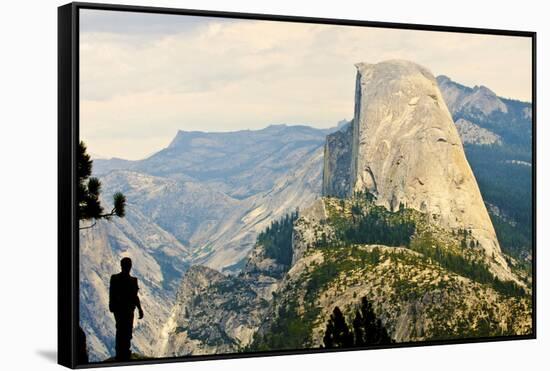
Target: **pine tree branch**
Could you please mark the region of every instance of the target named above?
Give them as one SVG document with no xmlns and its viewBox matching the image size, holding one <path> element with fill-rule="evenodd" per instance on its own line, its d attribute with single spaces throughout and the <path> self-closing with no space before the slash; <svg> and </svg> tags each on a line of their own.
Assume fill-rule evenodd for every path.
<svg viewBox="0 0 550 371">
<path fill-rule="evenodd" d="M 96 220 L 93 222 L 94 223 L 90 225 L 85 227 L 80 227 L 79 230 L 83 230 L 92 228 L 93 227 L 97 224 L 97 220 Z"/>
<path fill-rule="evenodd" d="M 93 224 L 90 225 L 85 227 L 80 227 L 79 230 L 89 229 L 93 227 L 97 224 L 97 220 L 102 219 L 108 219 L 111 217 L 116 215 L 116 208 L 113 208 L 110 213 L 104 214 L 100 214 L 98 217 L 94 218 L 94 220 Z"/>
<path fill-rule="evenodd" d="M 116 215 L 116 208 L 113 208 L 110 213 L 98 215 L 100 216 L 97 218 L 109 218 L 115 215 Z"/>
</svg>

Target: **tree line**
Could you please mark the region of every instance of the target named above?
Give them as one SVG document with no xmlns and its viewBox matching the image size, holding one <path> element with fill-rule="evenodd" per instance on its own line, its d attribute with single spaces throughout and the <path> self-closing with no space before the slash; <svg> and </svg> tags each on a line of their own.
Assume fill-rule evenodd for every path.
<svg viewBox="0 0 550 371">
<path fill-rule="evenodd" d="M 270 226 L 260 233 L 257 238 L 257 242 L 263 246 L 267 257 L 274 259 L 277 263 L 289 268 L 291 263 L 293 253 L 292 248 L 292 235 L 294 222 L 298 217 L 298 211 L 296 210 L 278 220 L 273 221 Z"/>
<path fill-rule="evenodd" d="M 405 246 L 409 244 L 415 231 L 415 223 L 411 220 L 405 217 L 403 210 L 393 213 L 380 206 L 372 206 L 366 214 L 358 203 L 351 206 L 352 219 L 351 223 L 344 224 L 337 232 L 337 237 L 341 240 L 348 244 L 382 244 L 388 246 Z"/>
</svg>

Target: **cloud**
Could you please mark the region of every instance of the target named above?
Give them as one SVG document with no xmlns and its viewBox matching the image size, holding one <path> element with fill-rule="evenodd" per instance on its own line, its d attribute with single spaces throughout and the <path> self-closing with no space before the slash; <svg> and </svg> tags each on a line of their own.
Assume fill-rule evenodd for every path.
<svg viewBox="0 0 550 371">
<path fill-rule="evenodd" d="M 112 11 L 87 9 L 82 11 L 80 19 L 80 31 L 84 33 L 112 33 L 122 35 L 138 35 L 141 37 L 150 38 L 177 33 L 193 31 L 198 28 L 204 27 L 207 23 L 225 23 L 240 22 L 240 20 L 225 18 L 218 18 L 202 16 L 191 16 L 183 17 L 179 15 L 167 14 L 144 13 L 128 11 Z"/>
<path fill-rule="evenodd" d="M 118 19 L 118 25 L 108 28 L 109 21 L 97 18 L 86 24 L 87 14 L 82 14 L 84 27 L 81 37 L 81 134 L 93 151 L 105 156 L 115 156 L 134 159 L 142 157 L 166 145 L 178 130 L 223 131 L 260 128 L 272 123 L 307 124 L 320 127 L 331 127 L 338 121 L 353 116 L 355 63 L 362 61 L 374 63 L 389 59 L 410 59 L 427 67 L 435 74 L 445 74 L 466 85 L 486 85 L 501 95 L 530 101 L 531 77 L 530 40 L 526 38 L 309 24 L 268 21 L 222 21 L 195 17 L 179 16 L 167 23 L 159 24 L 159 18 L 149 21 L 149 15 L 131 21 Z M 120 138 L 125 144 L 116 147 L 114 138 Z"/>
</svg>

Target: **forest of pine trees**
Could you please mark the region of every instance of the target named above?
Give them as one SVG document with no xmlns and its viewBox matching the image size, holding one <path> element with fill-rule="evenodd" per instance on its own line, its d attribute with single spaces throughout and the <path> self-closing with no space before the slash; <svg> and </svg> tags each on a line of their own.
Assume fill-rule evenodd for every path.
<svg viewBox="0 0 550 371">
<path fill-rule="evenodd" d="M 380 319 L 376 317 L 371 303 L 363 296 L 360 306 L 356 310 L 355 315 L 350 328 L 346 322 L 345 318 L 339 307 L 335 307 L 327 324 L 325 333 L 323 340 L 325 348 L 350 347 L 362 347 L 372 345 L 379 345 L 390 344 L 394 342 L 383 325 Z"/>
<path fill-rule="evenodd" d="M 271 225 L 258 235 L 257 242 L 264 246 L 267 257 L 274 259 L 277 263 L 287 267 L 290 266 L 292 258 L 292 239 L 293 223 L 298 217 L 298 211 L 295 211 L 278 220 L 272 222 Z"/>
<path fill-rule="evenodd" d="M 525 295 L 525 290 L 513 282 L 509 281 L 502 281 L 495 277 L 490 271 L 487 265 L 483 262 L 469 260 L 464 257 L 437 245 L 429 234 L 420 238 L 416 238 L 410 245 L 411 249 L 420 253 L 426 257 L 437 261 L 441 266 L 450 271 L 471 279 L 477 282 L 489 284 L 500 293 L 507 296 L 520 296 Z"/>
<path fill-rule="evenodd" d="M 372 204 L 375 196 L 369 193 L 357 192 L 355 196 L 355 200 L 351 207 L 352 220 L 340 225 L 337 232 L 338 239 L 348 244 L 382 244 L 388 246 L 404 246 L 409 244 L 415 231 L 415 222 L 406 217 L 405 208 L 402 203 L 398 211 L 392 212 L 381 206 L 376 206 Z M 360 202 L 364 199 L 370 206 L 366 211 Z"/>
</svg>

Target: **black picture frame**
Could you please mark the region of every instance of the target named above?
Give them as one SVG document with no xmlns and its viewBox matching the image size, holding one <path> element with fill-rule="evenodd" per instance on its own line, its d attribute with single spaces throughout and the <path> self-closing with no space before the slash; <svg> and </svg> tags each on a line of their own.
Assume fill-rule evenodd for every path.
<svg viewBox="0 0 550 371">
<path fill-rule="evenodd" d="M 138 6 L 75 2 L 58 7 L 58 320 L 58 363 L 69 368 L 82 368 L 195 361 L 300 354 L 385 348 L 394 348 L 486 342 L 536 339 L 537 326 L 536 319 L 536 295 L 537 285 L 536 274 L 537 250 L 536 227 L 537 223 L 536 206 L 537 155 L 536 148 L 537 107 L 536 32 L 398 23 L 261 14 Z M 79 294 L 78 211 L 76 197 L 77 185 L 76 178 L 76 153 L 79 141 L 79 13 L 83 9 L 199 16 L 257 20 L 369 27 L 444 32 L 530 37 L 532 44 L 532 125 L 533 129 L 532 142 L 532 194 L 533 198 L 532 217 L 533 250 L 532 255 L 532 304 L 532 334 L 511 336 L 403 343 L 388 345 L 346 349 L 308 349 L 273 351 L 149 359 L 121 362 L 79 364 L 77 358 L 77 344 L 79 316 Z"/>
</svg>

